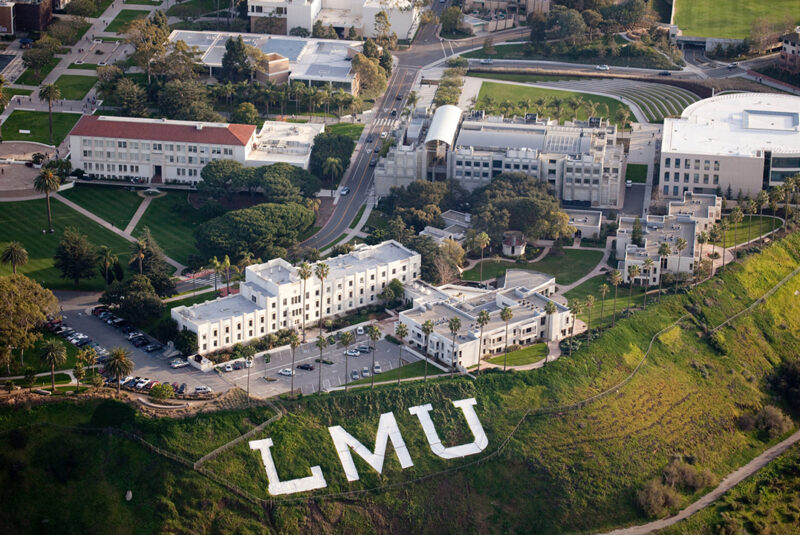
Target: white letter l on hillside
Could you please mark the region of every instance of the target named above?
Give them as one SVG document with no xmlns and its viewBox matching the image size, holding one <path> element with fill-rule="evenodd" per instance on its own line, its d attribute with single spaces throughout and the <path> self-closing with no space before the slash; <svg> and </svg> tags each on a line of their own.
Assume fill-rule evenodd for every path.
<svg viewBox="0 0 800 535">
<path fill-rule="evenodd" d="M 269 482 L 268 491 L 271 495 L 291 494 L 301 492 L 309 491 L 326 487 L 327 485 L 320 466 L 312 466 L 311 471 L 312 475 L 308 477 L 295 479 L 286 481 L 280 481 L 270 450 L 273 442 L 270 437 L 262 440 L 250 441 L 249 444 L 251 450 L 260 450 L 263 463 L 266 470 L 267 476 Z"/>
</svg>

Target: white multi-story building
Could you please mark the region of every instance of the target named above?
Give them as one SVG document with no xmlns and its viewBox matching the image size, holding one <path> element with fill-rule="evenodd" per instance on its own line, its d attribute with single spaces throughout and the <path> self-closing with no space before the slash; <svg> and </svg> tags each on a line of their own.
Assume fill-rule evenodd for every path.
<svg viewBox="0 0 800 535">
<path fill-rule="evenodd" d="M 298 329 L 302 324 L 304 315 L 307 327 L 322 318 L 346 313 L 364 306 L 376 304 L 383 289 L 394 279 L 407 284 L 420 276 L 420 255 L 394 241 L 387 241 L 377 245 L 359 245 L 350 253 L 321 261 L 329 266 L 329 274 L 323 283 L 314 275 L 305 282 L 305 301 L 303 297 L 304 283 L 295 267 L 283 259 L 274 259 L 266 263 L 246 267 L 245 280 L 240 286 L 239 294 L 187 307 L 181 306 L 172 309 L 171 314 L 178 324 L 179 329 L 184 328 L 197 334 L 199 353 L 203 354 L 255 339 L 282 329 Z"/>
<path fill-rule="evenodd" d="M 388 194 L 391 187 L 407 185 L 415 180 L 453 178 L 469 191 L 488 184 L 493 177 L 505 172 L 522 172 L 547 182 L 561 200 L 574 205 L 610 208 L 620 208 L 624 201 L 624 180 L 626 161 L 622 145 L 616 142 L 617 131 L 616 126 L 600 119 L 567 122 L 563 125 L 531 115 L 526 118 L 480 117 L 462 118 L 461 110 L 454 106 L 440 106 L 430 121 L 424 143 L 408 140 L 408 136 L 400 136 L 398 143 L 378 165 L 375 172 L 376 191 L 381 195 Z"/>
<path fill-rule="evenodd" d="M 363 37 L 376 37 L 375 16 L 383 10 L 387 15 L 391 26 L 390 32 L 395 32 L 400 39 L 411 39 L 419 23 L 420 12 L 418 3 L 411 0 L 248 0 L 248 13 L 251 18 L 270 17 L 281 22 L 281 29 L 285 35 L 294 28 L 301 27 L 311 32 L 315 22 L 319 21 L 326 27 L 331 26 L 342 36 L 346 36 L 352 27 Z"/>
<path fill-rule="evenodd" d="M 730 192 L 737 197 L 738 192 L 755 197 L 760 190 L 783 183 L 785 177 L 800 172 L 800 97 L 770 93 L 737 93 L 716 96 L 696 102 L 686 108 L 679 119 L 665 118 L 660 161 L 660 194 L 666 198 L 681 198 L 685 191 L 700 193 Z"/>
<path fill-rule="evenodd" d="M 399 321 L 408 327 L 408 343 L 449 365 L 465 368 L 477 365 L 481 356 L 501 353 L 507 345 L 527 345 L 538 341 L 547 342 L 560 340 L 573 334 L 575 318 L 570 309 L 548 298 L 555 290 L 555 278 L 550 275 L 524 270 L 510 270 L 506 272 L 503 288 L 488 290 L 452 285 L 435 288 L 419 282 L 406 286 L 406 298 L 412 300 L 414 307 L 399 314 Z M 477 322 L 479 313 L 484 310 L 489 312 L 490 320 L 483 330 L 483 339 Z M 506 341 L 506 324 L 500 317 L 501 309 L 509 307 L 513 316 L 508 324 Z M 448 323 L 456 316 L 462 324 L 454 336 Z M 427 338 L 422 329 L 425 323 L 430 320 L 433 324 L 433 331 Z M 556 312 L 547 315 L 547 303 L 553 303 Z"/>
<path fill-rule="evenodd" d="M 233 160 L 247 166 L 261 166 L 282 162 L 307 169 L 314 137 L 324 131 L 324 125 L 316 123 L 306 124 L 266 121 L 259 132 L 253 125 L 105 116 L 88 116 L 84 115 L 69 134 L 70 153 L 73 167 L 84 170 L 88 175 L 99 178 L 120 179 L 135 178 L 145 182 L 174 182 L 195 185 L 201 180 L 200 172 L 209 161 L 223 159 Z"/>
<path fill-rule="evenodd" d="M 696 263 L 700 261 L 697 237 L 701 232 L 708 231 L 715 221 L 721 217 L 721 198 L 714 195 L 692 193 L 687 191 L 684 195 L 684 201 L 669 202 L 667 216 L 650 215 L 640 221 L 644 245 L 640 246 L 632 242 L 635 218 L 627 217 L 620 217 L 617 233 L 617 247 L 618 269 L 623 276 L 624 282 L 630 282 L 628 271 L 629 265 L 639 265 L 640 275 L 635 278 L 635 283 L 647 286 L 657 284 L 662 272 L 679 273 L 693 273 Z M 663 257 L 659 254 L 659 250 L 664 242 L 670 247 L 670 254 Z M 686 248 L 682 251 L 678 251 L 677 246 L 679 238 L 686 240 Z M 654 262 L 650 270 L 645 267 L 645 261 L 648 257 Z"/>
</svg>

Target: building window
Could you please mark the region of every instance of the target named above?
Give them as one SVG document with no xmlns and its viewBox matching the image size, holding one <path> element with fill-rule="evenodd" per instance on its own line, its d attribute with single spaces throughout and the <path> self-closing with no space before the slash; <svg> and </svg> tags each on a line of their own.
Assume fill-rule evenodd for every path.
<svg viewBox="0 0 800 535">
<path fill-rule="evenodd" d="M 665 182 L 669 182 L 670 178 L 670 172 L 665 172 L 664 175 L 664 180 Z"/>
<path fill-rule="evenodd" d="M 671 163 L 671 158 L 666 158 L 665 161 L 665 168 L 669 168 Z"/>
</svg>

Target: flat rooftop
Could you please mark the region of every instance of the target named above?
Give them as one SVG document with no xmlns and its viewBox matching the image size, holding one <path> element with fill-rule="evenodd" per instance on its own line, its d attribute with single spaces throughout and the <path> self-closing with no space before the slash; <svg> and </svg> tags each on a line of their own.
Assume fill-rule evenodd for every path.
<svg viewBox="0 0 800 535">
<path fill-rule="evenodd" d="M 353 274 L 376 268 L 381 265 L 411 258 L 417 254 L 395 241 L 391 240 L 372 246 L 361 244 L 350 253 L 320 261 L 327 264 L 330 269 L 329 277 L 331 280 L 344 277 Z"/>
<path fill-rule="evenodd" d="M 177 307 L 177 313 L 190 320 L 197 323 L 217 321 L 219 320 L 254 312 L 263 309 L 248 299 L 239 294 L 221 298 L 194 305 L 190 307 Z"/>
<path fill-rule="evenodd" d="M 480 121 L 474 120 L 464 120 L 455 143 L 456 147 L 472 147 L 476 149 L 501 150 L 514 149 L 528 149 L 544 152 L 558 153 L 574 155 L 591 152 L 592 146 L 592 132 L 588 128 L 561 126 L 549 126 L 539 123 L 528 123 L 510 120 L 504 121 L 497 118 L 489 118 Z"/>
<path fill-rule="evenodd" d="M 266 121 L 256 136 L 256 148 L 249 153 L 247 160 L 257 162 L 283 162 L 305 167 L 309 159 L 314 138 L 324 131 L 325 126 L 321 123 L 298 124 L 278 121 Z"/>
<path fill-rule="evenodd" d="M 707 194 L 693 194 L 689 191 L 685 192 L 683 201 L 672 201 L 668 203 L 668 215 L 689 215 L 696 218 L 709 218 L 715 215 L 715 208 L 722 203 L 715 195 Z"/>
<path fill-rule="evenodd" d="M 676 246 L 677 240 L 682 237 L 688 242 L 686 248 L 681 254 L 688 257 L 694 254 L 696 231 L 696 222 L 688 218 L 677 216 L 650 216 L 641 222 L 645 244 L 643 252 L 648 256 L 657 255 L 660 243 L 668 243 L 673 254 L 677 253 Z M 634 218 L 621 218 L 618 231 L 622 230 L 632 234 Z M 643 248 L 635 248 L 641 251 Z M 639 253 L 633 253 L 634 257 Z"/>
<path fill-rule="evenodd" d="M 505 272 L 502 289 L 525 288 L 529 290 L 534 290 L 551 282 L 555 283 L 555 276 L 535 271 L 516 269 L 510 269 Z"/>
<path fill-rule="evenodd" d="M 569 223 L 571 225 L 590 226 L 599 228 L 602 218 L 602 211 L 585 210 L 563 209 L 564 212 L 568 215 L 570 220 Z"/>
<path fill-rule="evenodd" d="M 718 96 L 696 102 L 685 109 L 680 119 L 664 119 L 662 153 L 682 153 L 748 157 L 762 157 L 763 151 L 768 150 L 774 153 L 800 153 L 800 97 L 771 93 L 737 93 Z"/>
</svg>

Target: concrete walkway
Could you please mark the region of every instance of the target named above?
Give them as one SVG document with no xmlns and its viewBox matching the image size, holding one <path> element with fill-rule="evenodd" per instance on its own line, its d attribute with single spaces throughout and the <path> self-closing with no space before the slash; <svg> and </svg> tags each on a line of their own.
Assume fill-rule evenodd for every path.
<svg viewBox="0 0 800 535">
<path fill-rule="evenodd" d="M 797 431 L 788 438 L 765 451 L 746 464 L 735 471 L 727 475 L 717 487 L 672 517 L 662 519 L 645 524 L 616 530 L 608 532 L 602 535 L 642 535 L 671 526 L 689 517 L 695 513 L 707 507 L 724 495 L 727 491 L 765 466 L 800 440 L 800 431 Z"/>
<path fill-rule="evenodd" d="M 153 197 L 148 196 L 143 199 L 132 218 L 126 227 L 123 232 L 126 234 L 131 235 L 133 231 L 149 206 L 151 202 Z"/>
</svg>

